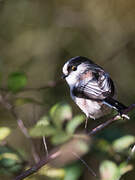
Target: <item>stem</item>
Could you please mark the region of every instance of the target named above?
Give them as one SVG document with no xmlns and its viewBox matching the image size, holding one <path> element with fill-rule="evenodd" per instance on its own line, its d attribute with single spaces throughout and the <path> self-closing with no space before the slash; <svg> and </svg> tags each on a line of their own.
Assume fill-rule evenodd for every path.
<svg viewBox="0 0 135 180">
<path fill-rule="evenodd" d="M 48 155 L 48 150 L 46 140 L 45 136 L 42 137 L 45 150 L 46 154 L 47 157 Z"/>
<path fill-rule="evenodd" d="M 58 151 L 46 157 L 41 160 L 31 168 L 25 171 L 14 179 L 15 180 L 21 180 L 25 178 L 38 171 L 38 170 L 49 162 L 53 160 L 59 156 L 60 156 L 61 152 L 62 151 Z"/>
<path fill-rule="evenodd" d="M 27 177 L 36 172 L 42 167 L 59 156 L 61 155 L 61 151 L 59 149 L 58 151 L 52 154 L 50 154 L 44 158 L 42 159 L 36 164 L 31 168 L 23 172 L 21 173 L 23 174 L 21 174 L 14 179 L 17 180 L 22 180 Z M 88 133 L 89 136 L 95 135 L 97 133 L 110 125 L 120 119 L 122 118 L 118 115 L 117 115 L 107 121 L 103 123 L 100 125 L 99 125 Z M 124 112 L 126 114 L 135 108 L 135 104 L 133 104 L 127 108 Z M 74 154 L 75 156 L 77 155 L 75 154 Z"/>
<path fill-rule="evenodd" d="M 19 128 L 26 138 L 29 139 L 30 145 L 31 143 L 32 153 L 33 157 L 35 162 L 37 163 L 39 161 L 39 157 L 35 149 L 35 147 L 31 138 L 29 135 L 28 131 L 23 122 L 22 119 L 20 119 L 14 109 L 14 106 L 10 103 L 1 95 L 0 96 L 0 102 L 12 115 L 16 120 Z"/>
</svg>

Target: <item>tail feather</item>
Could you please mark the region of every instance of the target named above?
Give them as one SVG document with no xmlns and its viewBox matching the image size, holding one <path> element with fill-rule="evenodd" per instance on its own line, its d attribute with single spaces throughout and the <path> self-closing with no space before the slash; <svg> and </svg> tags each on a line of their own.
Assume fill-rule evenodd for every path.
<svg viewBox="0 0 135 180">
<path fill-rule="evenodd" d="M 127 107 L 118 101 L 112 98 L 106 98 L 104 101 L 104 103 L 111 107 L 112 108 L 116 109 L 121 115 L 126 108 L 127 110 Z"/>
</svg>

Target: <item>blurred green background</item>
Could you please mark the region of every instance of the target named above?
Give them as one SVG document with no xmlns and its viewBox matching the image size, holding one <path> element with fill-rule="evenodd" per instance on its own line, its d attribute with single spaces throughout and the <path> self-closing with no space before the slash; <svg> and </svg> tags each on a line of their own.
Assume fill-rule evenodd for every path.
<svg viewBox="0 0 135 180">
<path fill-rule="evenodd" d="M 68 103 L 73 110 L 73 116 L 81 112 L 71 100 L 68 86 L 63 82 L 51 88 L 47 88 L 40 90 L 20 90 L 22 88 L 38 88 L 43 87 L 50 82 L 55 82 L 60 80 L 62 72 L 62 67 L 66 60 L 75 56 L 85 56 L 90 58 L 109 72 L 116 85 L 118 99 L 125 104 L 129 105 L 135 102 L 135 10 L 135 4 L 134 0 L 72 0 L 11 0 L 0 0 L 0 91 L 2 96 L 13 105 L 18 117 L 23 120 L 24 124 L 28 129 L 35 125 L 40 119 L 46 115 L 52 106 L 59 102 L 64 101 Z M 126 162 L 127 154 L 116 154 L 110 150 L 112 154 L 107 157 L 105 148 L 106 143 L 111 143 L 118 138 L 131 134 L 129 146 L 134 142 L 135 129 L 134 116 L 134 112 L 130 121 L 121 122 L 103 131 L 102 135 L 95 140 L 97 149 L 92 148 L 92 152 L 89 151 L 84 158 L 91 168 L 99 175 L 102 180 L 116 180 L 118 176 L 111 179 L 105 177 L 101 177 L 101 172 L 103 168 L 100 163 L 107 159 L 114 161 L 118 166 L 121 162 Z M 0 154 L 7 151 L 2 149 L 6 146 L 10 147 L 8 151 L 12 152 L 12 147 L 14 153 L 18 152 L 21 159 L 28 162 L 26 166 L 22 162 L 22 167 L 33 165 L 35 162 L 31 153 L 32 149 L 29 139 L 25 137 L 18 127 L 17 120 L 3 103 L 3 100 L 0 100 L 0 127 L 9 128 L 3 131 L 7 133 L 1 140 L 1 145 Z M 33 138 L 32 143 L 38 155 L 37 162 L 44 154 L 44 150 L 42 138 Z M 81 173 L 74 180 L 81 179 L 85 180 L 89 179 L 94 180 L 95 178 L 88 170 L 84 165 Z M 19 172 L 11 173 L 1 173 L 1 178 L 10 179 L 23 170 L 20 168 Z M 32 180 L 51 179 L 45 175 L 32 176 Z M 132 180 L 135 175 L 133 171 L 124 176 L 124 180 Z M 95 122 L 89 121 L 89 128 L 91 129 L 104 120 L 98 120 Z M 78 165 L 73 164 L 66 169 L 73 169 L 73 174 L 75 174 L 76 168 L 80 168 L 80 160 Z M 49 139 L 46 140 L 50 151 L 54 148 Z M 16 91 L 14 87 L 20 80 L 22 85 L 17 85 L 20 89 Z M 63 180 L 72 180 L 68 177 Z M 16 76 L 19 80 L 13 80 Z M 17 99 L 21 100 L 19 105 Z M 84 127 L 82 124 L 81 133 Z M 12 168 L 15 165 L 11 163 Z M 103 142 L 99 142 L 102 138 Z M 130 164 L 134 165 L 134 161 Z M 17 160 L 15 157 L 12 159 Z"/>
</svg>

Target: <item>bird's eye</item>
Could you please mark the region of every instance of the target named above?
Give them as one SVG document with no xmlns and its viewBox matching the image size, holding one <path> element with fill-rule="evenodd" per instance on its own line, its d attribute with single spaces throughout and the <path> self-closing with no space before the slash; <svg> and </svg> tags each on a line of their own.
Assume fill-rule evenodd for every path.
<svg viewBox="0 0 135 180">
<path fill-rule="evenodd" d="M 77 67 L 76 66 L 72 66 L 72 71 L 76 71 L 77 69 Z"/>
</svg>

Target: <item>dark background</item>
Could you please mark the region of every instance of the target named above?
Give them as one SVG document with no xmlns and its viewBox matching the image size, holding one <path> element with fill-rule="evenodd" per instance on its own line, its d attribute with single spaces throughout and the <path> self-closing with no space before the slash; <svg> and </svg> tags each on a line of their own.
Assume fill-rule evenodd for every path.
<svg viewBox="0 0 135 180">
<path fill-rule="evenodd" d="M 69 58 L 80 55 L 88 57 L 104 68 L 109 73 L 116 84 L 117 89 L 118 99 L 125 104 L 129 105 L 135 102 L 135 4 L 134 0 L 82 0 L 64 0 L 11 0 L 1 0 L 0 3 L 0 87 L 7 87 L 7 79 L 9 74 L 16 71 L 21 71 L 25 72 L 28 78 L 27 87 L 35 88 L 44 86 L 49 81 L 56 81 L 60 79 L 63 65 Z M 39 92 L 32 92 L 26 91 L 19 93 L 18 97 L 31 97 L 44 103 L 43 107 L 31 104 L 27 104 L 17 108 L 17 112 L 22 119 L 27 127 L 31 127 L 39 118 L 42 114 L 46 113 L 51 106 L 57 102 L 65 100 L 72 106 L 75 113 L 80 111 L 71 100 L 69 94 L 69 90 L 66 84 L 62 83 L 54 88 Z M 26 152 L 27 156 L 32 156 L 29 154 L 30 148 L 28 141 L 20 131 L 17 126 L 16 121 L 11 116 L 9 112 L 4 109 L 1 104 L 0 111 L 0 122 L 1 126 L 9 126 L 12 130 L 11 134 L 7 139 L 7 143 L 19 150 L 22 149 Z M 135 125 L 133 122 L 131 126 L 127 127 L 129 132 L 133 133 Z M 87 176 L 83 178 L 88 180 Z"/>
</svg>

